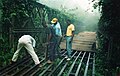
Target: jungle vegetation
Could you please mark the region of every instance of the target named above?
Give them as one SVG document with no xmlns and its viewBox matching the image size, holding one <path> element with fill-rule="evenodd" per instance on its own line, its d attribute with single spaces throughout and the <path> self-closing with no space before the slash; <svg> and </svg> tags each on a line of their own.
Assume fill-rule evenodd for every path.
<svg viewBox="0 0 120 76">
<path fill-rule="evenodd" d="M 12 32 L 10 31 L 13 30 L 15 28 L 29 28 L 29 26 L 32 28 L 44 28 L 43 22 L 48 20 L 48 24 L 52 17 L 56 17 L 56 16 L 62 20 L 59 20 L 65 22 L 65 20 L 69 17 L 70 19 L 70 16 L 67 16 L 63 14 L 58 11 L 49 8 L 44 6 L 45 5 L 40 5 L 35 2 L 35 0 L 0 0 L 0 67 L 6 66 L 9 62 L 11 58 L 14 51 L 14 47 L 13 45 L 17 43 L 17 40 L 18 38 L 16 34 L 13 35 L 16 37 L 15 40 L 16 41 L 10 40 Z M 98 46 L 99 46 L 96 53 L 97 53 L 96 58 L 96 76 L 116 76 L 116 74 L 120 73 L 120 55 L 119 57 L 120 51 L 120 27 L 119 29 L 120 23 L 120 5 L 119 0 L 99 0 L 98 7 L 100 7 L 101 16 L 98 24 L 97 35 Z M 67 23 L 62 23 L 62 25 L 66 24 Z M 56 15 L 56 13 L 59 13 L 59 15 Z M 52 15 L 51 13 L 52 11 Z"/>
<path fill-rule="evenodd" d="M 36 0 L 0 0 L 0 67 L 3 67 L 9 64 L 12 56 L 16 49 L 17 43 L 19 41 L 17 41 L 20 36 L 24 34 L 29 34 L 34 36 L 35 38 L 39 43 L 36 48 L 42 48 L 42 42 L 43 44 L 46 40 L 45 30 L 47 30 L 45 24 L 47 24 L 49 25 L 51 20 L 55 17 L 57 17 L 62 26 L 60 26 L 64 29 L 61 31 L 65 32 L 66 26 L 66 21 L 64 20 L 71 19 L 71 15 L 68 14 L 66 15 L 55 9 L 50 8 L 46 6 L 36 2 Z M 73 17 L 72 20 L 74 20 Z"/>
<path fill-rule="evenodd" d="M 120 23 L 120 5 L 119 0 L 100 0 L 98 4 L 101 9 L 101 17 L 98 24 L 97 36 L 98 38 L 98 44 L 99 46 L 97 54 L 97 59 L 96 57 L 97 62 L 95 62 L 99 65 L 96 65 L 98 70 L 100 73 L 100 75 L 98 76 L 117 76 L 116 74 L 120 73 L 120 55 L 119 57 L 120 51 L 120 27 L 119 29 Z"/>
</svg>

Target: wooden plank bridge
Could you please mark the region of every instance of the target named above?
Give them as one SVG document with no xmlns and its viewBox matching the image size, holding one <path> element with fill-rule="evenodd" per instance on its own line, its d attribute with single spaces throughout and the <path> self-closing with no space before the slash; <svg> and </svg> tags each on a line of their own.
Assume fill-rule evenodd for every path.
<svg viewBox="0 0 120 76">
<path fill-rule="evenodd" d="M 72 45 L 72 49 L 75 50 L 79 50 L 82 51 L 80 50 L 85 51 L 93 51 L 92 45 L 93 47 L 93 45 L 96 41 L 96 33 L 94 32 L 83 32 L 81 33 L 80 33 L 74 36 Z M 60 43 L 62 44 L 59 46 L 63 49 L 67 48 L 66 47 L 66 42 L 64 41 Z"/>
<path fill-rule="evenodd" d="M 44 52 L 43 54 L 41 54 L 37 53 L 39 57 L 40 61 L 43 66 L 41 68 L 36 66 L 32 60 L 30 56 L 24 57 L 23 60 L 21 60 L 14 64 L 9 65 L 0 69 L 0 76 L 95 76 L 95 50 L 92 49 L 93 44 L 94 44 L 96 39 L 96 35 L 95 32 L 82 32 L 84 33 L 79 33 L 77 36 L 76 34 L 73 40 L 73 48 L 72 46 L 73 50 L 72 57 L 70 61 L 67 61 L 65 58 L 66 52 L 65 45 L 65 41 L 61 42 L 61 43 L 60 47 L 62 48 L 61 51 L 61 57 L 56 59 L 53 64 L 48 64 L 45 58 Z"/>
</svg>

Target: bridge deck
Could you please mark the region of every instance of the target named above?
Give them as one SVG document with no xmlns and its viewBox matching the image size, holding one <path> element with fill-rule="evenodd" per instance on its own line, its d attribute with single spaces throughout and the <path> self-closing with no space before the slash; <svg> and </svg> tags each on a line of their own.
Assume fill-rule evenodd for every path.
<svg viewBox="0 0 120 76">
<path fill-rule="evenodd" d="M 49 64 L 48 64 L 45 58 L 44 54 L 38 54 L 40 61 L 43 66 L 41 68 L 36 66 L 33 61 L 30 56 L 24 57 L 24 59 L 20 61 L 17 62 L 17 63 L 9 65 L 0 69 L 0 76 L 95 76 L 95 52 L 92 51 L 91 48 L 92 45 L 95 40 L 95 33 L 91 32 L 92 33 L 85 32 L 83 33 L 81 33 L 75 36 L 73 42 L 73 50 L 74 48 L 72 55 L 72 57 L 70 61 L 68 61 L 65 59 L 66 51 L 67 50 L 63 49 L 61 51 L 61 57 L 57 58 L 54 62 L 55 63 Z M 89 45 L 89 49 L 88 47 Z M 83 47 L 84 46 L 86 47 Z M 82 50 L 84 51 L 81 51 Z"/>
<path fill-rule="evenodd" d="M 74 36 L 72 46 L 73 51 L 74 50 L 78 50 L 89 51 L 93 51 L 92 48 L 93 43 L 96 41 L 96 33 L 94 32 L 81 32 L 83 33 L 79 33 L 79 34 Z M 66 47 L 66 42 L 64 39 L 63 43 L 62 41 L 60 47 L 63 49 L 67 48 Z"/>
</svg>

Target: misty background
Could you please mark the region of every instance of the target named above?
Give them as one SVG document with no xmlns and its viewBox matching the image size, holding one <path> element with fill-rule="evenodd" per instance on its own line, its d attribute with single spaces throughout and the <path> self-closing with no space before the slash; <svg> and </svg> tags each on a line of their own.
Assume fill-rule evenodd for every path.
<svg viewBox="0 0 120 76">
<path fill-rule="evenodd" d="M 62 12 L 66 14 L 66 13 L 70 14 L 74 17 L 75 21 L 73 24 L 76 26 L 76 30 L 80 30 L 77 32 L 82 31 L 96 31 L 97 29 L 97 24 L 99 20 L 100 16 L 100 11 L 99 13 L 98 8 L 95 9 L 93 8 L 94 4 L 97 4 L 98 0 L 96 0 L 93 2 L 92 2 L 93 0 L 39 0 L 38 2 L 48 6 L 49 7 L 54 8 L 52 9 L 57 9 Z"/>
</svg>

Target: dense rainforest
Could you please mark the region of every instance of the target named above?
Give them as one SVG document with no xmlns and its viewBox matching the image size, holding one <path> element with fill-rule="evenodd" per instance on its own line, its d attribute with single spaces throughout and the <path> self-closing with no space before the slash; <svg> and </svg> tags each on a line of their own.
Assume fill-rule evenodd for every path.
<svg viewBox="0 0 120 76">
<path fill-rule="evenodd" d="M 66 18 L 68 18 L 68 14 L 67 16 L 63 14 L 58 11 L 51 9 L 43 5 L 41 5 L 35 2 L 35 0 L 0 0 L 0 67 L 6 66 L 9 62 L 14 51 L 15 51 L 14 48 L 17 42 L 18 41 L 16 41 L 18 37 L 17 34 L 12 31 L 13 30 L 17 28 L 39 28 L 44 28 L 44 22 L 49 22 L 52 18 L 57 16 L 57 17 L 61 19 L 59 20 L 65 22 Z M 100 8 L 101 16 L 98 25 L 97 34 L 98 48 L 96 52 L 96 76 L 115 76 L 120 73 L 120 55 L 119 57 L 120 51 L 120 28 L 119 30 L 120 22 L 120 5 L 119 0 L 100 0 L 98 3 L 98 7 Z M 75 19 L 70 16 L 69 17 L 71 19 Z M 10 40 L 13 38 L 15 38 L 15 40 Z M 62 23 L 62 25 L 66 24 L 67 23 Z M 40 38 L 40 40 L 43 39 L 45 38 Z M 60 13 L 58 14 L 56 16 L 56 13 Z M 41 36 L 45 37 L 42 35 L 41 35 Z M 39 42 L 42 43 L 42 41 Z M 10 35 L 13 34 L 15 35 Z"/>
<path fill-rule="evenodd" d="M 100 75 L 111 76 L 116 76 L 116 73 L 120 73 L 120 55 L 119 57 L 120 51 L 120 27 L 119 29 L 120 23 L 120 5 L 119 0 L 100 0 L 99 3 L 99 5 L 101 9 L 101 17 L 98 24 L 98 31 L 97 29 L 98 40 L 99 44 L 98 42 L 99 48 L 97 53 L 97 59 L 96 59 L 98 64 L 97 68 L 98 68 L 100 73 L 102 74 Z"/>
<path fill-rule="evenodd" d="M 36 2 L 36 0 L 0 0 L 0 67 L 1 67 L 5 66 L 9 64 L 12 56 L 16 49 L 17 43 L 19 41 L 17 41 L 20 36 L 24 34 L 29 34 L 35 37 L 35 38 L 39 43 L 36 48 L 43 48 L 42 45 L 46 40 L 46 34 L 45 30 L 47 30 L 45 26 L 45 24 L 47 24 L 49 25 L 52 18 L 56 17 L 60 20 L 58 21 L 63 23 L 61 23 L 63 29 L 62 31 L 64 32 L 65 28 L 63 28 L 63 26 L 65 27 L 66 25 L 66 24 L 65 20 L 69 18 L 67 17 L 71 18 L 72 17 L 67 14 L 68 15 L 66 15 L 55 9 L 50 8 L 46 6 Z M 73 17 L 72 18 L 74 20 Z"/>
</svg>

